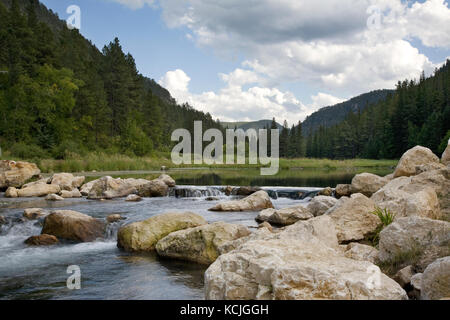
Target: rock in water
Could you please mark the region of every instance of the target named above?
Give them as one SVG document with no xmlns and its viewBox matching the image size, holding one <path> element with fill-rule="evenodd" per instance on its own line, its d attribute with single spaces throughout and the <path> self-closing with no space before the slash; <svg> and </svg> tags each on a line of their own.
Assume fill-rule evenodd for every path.
<svg viewBox="0 0 450 320">
<path fill-rule="evenodd" d="M 448 222 L 416 217 L 408 217 L 398 219 L 381 231 L 380 235 L 378 259 L 383 262 L 395 261 L 403 256 L 408 256 L 415 261 L 414 267 L 419 271 L 423 271 L 428 264 L 440 257 L 450 255 L 450 223 Z"/>
<path fill-rule="evenodd" d="M 340 198 L 344 196 L 348 197 L 350 196 L 352 192 L 351 191 L 351 185 L 347 184 L 338 184 L 336 187 L 335 191 L 337 199 L 338 198 Z"/>
<path fill-rule="evenodd" d="M 109 176 L 107 176 L 99 179 L 94 182 L 89 190 L 88 199 L 111 199 L 116 198 L 125 197 L 131 194 L 135 194 L 138 188 L 144 184 L 149 182 L 148 180 L 142 179 L 115 179 Z M 83 186 L 82 189 L 84 193 L 88 188 Z"/>
<path fill-rule="evenodd" d="M 6 190 L 5 195 L 5 197 L 8 198 L 17 198 L 18 196 L 18 189 L 17 189 L 14 187 L 10 187 Z"/>
<path fill-rule="evenodd" d="M 42 183 L 37 183 L 18 190 L 18 196 L 21 197 L 40 197 L 45 196 L 51 194 L 56 194 L 60 193 L 61 189 L 58 185 L 54 185 Z"/>
<path fill-rule="evenodd" d="M 192 228 L 207 224 L 204 218 L 194 213 L 187 212 L 185 213 L 168 213 L 152 217 L 144 221 L 129 224 L 119 229 L 118 236 L 118 247 L 131 252 L 143 252 L 154 251 L 156 243 L 161 239 L 173 232 L 188 228 Z"/>
<path fill-rule="evenodd" d="M 351 187 L 351 193 L 361 193 L 368 197 L 370 197 L 376 192 L 383 187 L 388 183 L 388 179 L 369 173 L 364 173 L 356 175 L 352 180 Z"/>
<path fill-rule="evenodd" d="M 210 264 L 216 260 L 219 255 L 219 247 L 228 241 L 234 240 L 249 235 L 250 231 L 244 226 L 220 222 L 215 223 L 178 231 L 172 233 L 158 241 L 156 248 L 157 252 L 161 256 L 190 261 L 202 264 Z"/>
<path fill-rule="evenodd" d="M 55 236 L 46 234 L 42 234 L 37 236 L 33 236 L 25 240 L 25 244 L 32 246 L 47 246 L 54 245 L 59 243 L 59 241 Z"/>
<path fill-rule="evenodd" d="M 175 187 L 176 185 L 176 183 L 174 179 L 168 175 L 166 174 L 161 174 L 163 175 L 159 176 L 157 180 L 161 180 L 162 181 L 169 187 Z"/>
<path fill-rule="evenodd" d="M 23 213 L 24 218 L 28 219 L 29 220 L 35 220 L 41 217 L 48 215 L 48 212 L 41 208 L 30 208 L 24 210 L 24 215 Z"/>
<path fill-rule="evenodd" d="M 79 242 L 90 242 L 100 238 L 104 237 L 105 227 L 105 223 L 99 220 L 84 214 L 75 211 L 65 210 L 58 210 L 53 212 L 45 218 L 43 229 L 41 234 L 47 234 L 56 236 L 57 238 Z"/>
<path fill-rule="evenodd" d="M 421 281 L 421 299 L 439 300 L 443 298 L 450 298 L 450 256 L 446 257 L 442 258 L 435 261 L 428 266 L 423 273 Z"/>
<path fill-rule="evenodd" d="M 342 197 L 337 204 L 326 212 L 334 221 L 338 235 L 339 243 L 346 243 L 354 241 L 359 241 L 364 239 L 375 231 L 381 223 L 380 219 L 372 213 L 375 209 L 375 202 L 361 194 L 353 194 L 350 198 L 346 197 Z"/>
<path fill-rule="evenodd" d="M 394 179 L 403 176 L 409 177 L 416 174 L 416 167 L 422 165 L 439 164 L 439 158 L 428 148 L 417 146 L 404 153 L 399 162 L 394 172 Z"/>
<path fill-rule="evenodd" d="M 70 191 L 77 189 L 82 185 L 86 177 L 82 176 L 77 176 L 76 178 L 73 174 L 69 173 L 57 173 L 52 176 L 51 180 L 51 184 L 54 184 L 60 186 L 61 190 L 65 190 Z"/>
<path fill-rule="evenodd" d="M 319 216 L 324 214 L 331 208 L 338 203 L 338 200 L 335 198 L 327 196 L 315 196 L 309 203 L 307 207 L 307 208 L 313 215 L 314 216 Z"/>
<path fill-rule="evenodd" d="M 60 201 L 64 200 L 64 198 L 56 194 L 50 194 L 46 196 L 45 200 L 50 201 Z"/>
<path fill-rule="evenodd" d="M 255 219 L 257 222 L 263 222 L 268 221 L 271 216 L 276 212 L 276 210 L 272 208 L 270 208 L 268 209 L 262 210 L 257 216 Z"/>
<path fill-rule="evenodd" d="M 140 186 L 137 191 L 139 196 L 142 197 L 164 197 L 168 195 L 169 188 L 167 184 L 164 181 L 156 179 L 156 180 L 149 181 L 149 182 L 145 184 Z"/>
<path fill-rule="evenodd" d="M 75 187 L 72 191 L 62 190 L 60 194 L 62 198 L 81 198 L 82 196 L 82 195 L 78 189 L 76 188 Z"/>
<path fill-rule="evenodd" d="M 140 196 L 133 194 L 132 194 L 130 195 L 126 198 L 127 203 L 128 202 L 137 202 L 142 201 L 142 198 Z"/>
<path fill-rule="evenodd" d="M 269 208 L 273 208 L 273 205 L 267 192 L 263 191 L 259 191 L 243 199 L 230 201 L 217 204 L 215 207 L 208 209 L 211 211 L 256 211 Z"/>
<path fill-rule="evenodd" d="M 24 162 L 18 162 L 6 160 L 2 160 L 0 163 L 0 189 L 5 189 L 9 187 L 14 187 L 18 188 L 22 186 L 25 182 L 35 176 L 39 175 L 40 171 L 36 164 L 32 163 Z"/>
<path fill-rule="evenodd" d="M 291 207 L 277 210 L 269 217 L 268 222 L 275 225 L 284 226 L 291 225 L 301 220 L 306 220 L 310 219 L 314 217 L 310 211 L 306 208 L 300 205 L 299 206 Z"/>
<path fill-rule="evenodd" d="M 111 214 L 113 215 L 109 215 L 106 219 L 108 223 L 113 223 L 126 219 L 124 218 L 119 214 Z"/>
</svg>

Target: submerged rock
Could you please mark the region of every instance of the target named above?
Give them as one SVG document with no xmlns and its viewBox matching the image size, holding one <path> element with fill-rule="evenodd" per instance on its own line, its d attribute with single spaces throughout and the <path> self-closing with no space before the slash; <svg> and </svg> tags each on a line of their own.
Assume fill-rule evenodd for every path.
<svg viewBox="0 0 450 320">
<path fill-rule="evenodd" d="M 173 232 L 184 229 L 198 227 L 207 223 L 204 218 L 194 213 L 187 212 L 185 213 L 168 213 L 154 216 L 146 220 L 129 224 L 120 228 L 118 234 L 118 247 L 130 252 L 143 252 L 154 251 L 156 243 L 161 239 Z"/>
<path fill-rule="evenodd" d="M 42 234 L 37 236 L 33 236 L 27 239 L 24 243 L 31 246 L 47 246 L 54 245 L 59 243 L 59 241 L 55 236 L 46 234 Z"/>
<path fill-rule="evenodd" d="M 119 214 L 111 214 L 113 215 L 109 215 L 106 219 L 108 223 L 113 223 L 126 219 L 124 218 Z"/>
<path fill-rule="evenodd" d="M 156 250 L 160 256 L 190 261 L 202 264 L 210 264 L 216 260 L 219 255 L 219 247 L 228 241 L 234 240 L 249 235 L 250 231 L 245 227 L 241 225 L 232 224 L 220 222 L 215 223 L 173 232 L 167 236 L 158 241 L 156 245 Z"/>
<path fill-rule="evenodd" d="M 9 187 L 13 187 L 18 188 L 22 186 L 25 182 L 35 176 L 39 175 L 40 171 L 36 164 L 27 162 L 19 162 L 7 160 L 0 160 L 0 189 L 5 189 Z"/>
<path fill-rule="evenodd" d="M 209 209 L 211 211 L 256 211 L 269 208 L 273 208 L 273 205 L 267 192 L 263 191 L 259 191 L 243 199 L 224 202 L 218 204 L 214 207 Z"/>
<path fill-rule="evenodd" d="M 407 177 L 412 176 L 416 174 L 416 167 L 422 165 L 439 164 L 439 158 L 428 148 L 417 146 L 404 153 L 399 162 L 394 172 L 394 178 L 405 176 Z"/>
<path fill-rule="evenodd" d="M 57 238 L 79 242 L 90 242 L 100 238 L 104 237 L 105 227 L 105 223 L 102 221 L 76 211 L 64 210 L 59 210 L 51 212 L 45 219 L 43 228 L 41 234 L 47 234 L 56 236 Z"/>
</svg>

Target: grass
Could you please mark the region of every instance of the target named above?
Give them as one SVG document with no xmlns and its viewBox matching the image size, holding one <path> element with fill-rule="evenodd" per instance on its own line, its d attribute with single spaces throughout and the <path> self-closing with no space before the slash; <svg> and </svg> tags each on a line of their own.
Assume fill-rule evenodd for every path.
<svg viewBox="0 0 450 320">
<path fill-rule="evenodd" d="M 372 212 L 371 213 L 379 217 L 381 223 L 375 231 L 368 237 L 373 246 L 376 247 L 378 246 L 380 237 L 380 234 L 383 229 L 388 226 L 394 221 L 396 214 L 386 208 L 384 209 L 379 208 L 381 207 L 376 207 L 374 211 Z"/>
<path fill-rule="evenodd" d="M 414 245 L 411 249 L 404 251 L 397 252 L 392 259 L 384 262 L 379 262 L 378 265 L 383 273 L 387 274 L 388 276 L 392 276 L 396 274 L 399 270 L 407 266 L 411 265 L 413 266 L 417 264 L 421 258 L 423 253 L 423 249 L 418 246 Z"/>
<path fill-rule="evenodd" d="M 210 165 L 196 165 L 192 164 L 174 165 L 171 160 L 170 153 L 157 153 L 153 156 L 149 157 L 134 157 L 118 154 L 108 154 L 100 152 L 92 152 L 83 156 L 75 155 L 71 158 L 62 160 L 50 159 L 21 159 L 6 153 L 0 159 L 8 159 L 21 160 L 35 162 L 44 173 L 67 172 L 113 171 L 159 170 L 163 166 L 170 168 L 208 168 L 223 169 L 238 168 L 236 169 L 249 168 L 258 169 L 262 165 L 249 165 L 251 164 L 237 165 L 218 164 Z M 328 170 L 360 168 L 380 168 L 393 167 L 397 164 L 397 160 L 379 160 L 361 159 L 343 160 L 315 159 L 301 158 L 299 159 L 280 159 L 280 170 L 287 170 L 324 169 Z"/>
</svg>

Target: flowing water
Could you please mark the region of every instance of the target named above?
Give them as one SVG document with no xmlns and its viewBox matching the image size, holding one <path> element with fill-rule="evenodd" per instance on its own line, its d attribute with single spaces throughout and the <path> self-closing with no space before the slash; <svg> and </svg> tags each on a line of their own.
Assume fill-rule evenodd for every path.
<svg viewBox="0 0 450 320">
<path fill-rule="evenodd" d="M 186 184 L 204 182 L 204 186 L 179 186 L 171 192 L 169 197 L 161 198 L 147 198 L 140 202 L 126 202 L 122 199 L 103 201 L 92 201 L 85 199 L 69 199 L 59 202 L 48 202 L 41 198 L 23 199 L 7 199 L 0 193 L 0 216 L 6 218 L 7 223 L 0 227 L 0 299 L 204 299 L 203 278 L 205 267 L 192 263 L 163 259 L 154 254 L 129 254 L 118 249 L 116 245 L 117 231 L 120 226 L 131 222 L 143 220 L 160 213 L 190 211 L 200 214 L 209 222 L 222 221 L 256 227 L 255 218 L 258 212 L 211 212 L 207 210 L 220 201 L 229 200 L 234 196 L 227 196 L 214 183 L 225 185 L 235 181 L 237 185 L 255 185 L 255 181 L 246 180 L 251 175 L 242 175 L 241 180 L 233 174 L 224 177 L 213 173 L 205 176 L 184 178 L 177 176 L 177 182 Z M 66 209 L 78 211 L 103 220 L 109 215 L 115 213 L 121 214 L 127 220 L 109 225 L 106 239 L 90 243 L 73 244 L 65 243 L 50 247 L 29 247 L 23 243 L 30 236 L 40 234 L 43 221 L 25 221 L 22 217 L 24 208 Z M 288 174 L 276 180 L 259 181 L 260 185 L 290 185 L 294 187 L 264 187 L 271 197 L 275 208 L 281 208 L 301 204 L 306 204 L 319 189 L 304 187 L 306 183 L 318 187 L 332 186 L 338 183 L 348 183 L 350 173 L 346 172 L 341 175 L 327 175 L 327 180 L 312 182 L 292 174 Z M 67 267 L 75 264 L 81 268 L 81 290 L 69 290 L 65 284 L 68 278 Z"/>
</svg>

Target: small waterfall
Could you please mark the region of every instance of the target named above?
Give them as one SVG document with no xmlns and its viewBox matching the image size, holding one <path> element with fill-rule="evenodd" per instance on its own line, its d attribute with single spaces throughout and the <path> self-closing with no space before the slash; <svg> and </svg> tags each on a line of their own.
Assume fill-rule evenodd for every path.
<svg viewBox="0 0 450 320">
<path fill-rule="evenodd" d="M 303 200 L 307 198 L 313 198 L 319 193 L 321 189 L 313 188 L 290 188 L 276 187 L 272 188 L 268 187 L 261 188 L 268 193 L 270 197 L 274 199 L 278 199 L 279 197 L 292 199 L 295 200 Z"/>
<path fill-rule="evenodd" d="M 221 187 L 212 187 L 214 186 L 209 187 L 183 186 L 178 186 L 170 190 L 170 196 L 178 198 L 193 198 L 210 197 L 214 197 L 223 196 L 224 194 Z"/>
</svg>

